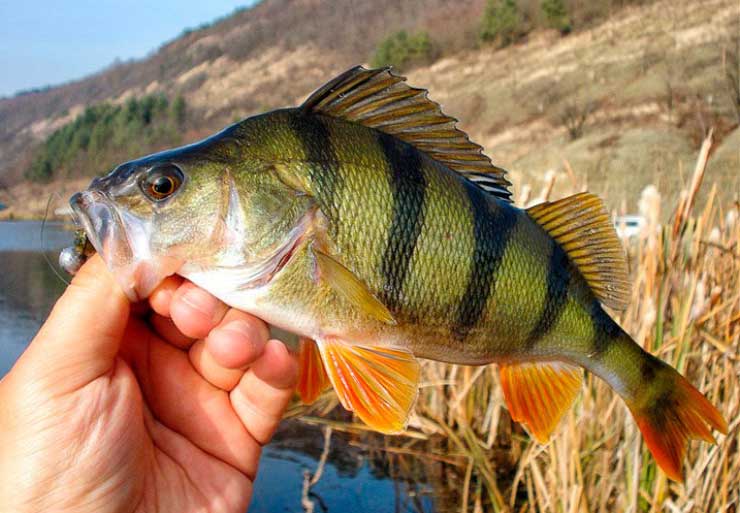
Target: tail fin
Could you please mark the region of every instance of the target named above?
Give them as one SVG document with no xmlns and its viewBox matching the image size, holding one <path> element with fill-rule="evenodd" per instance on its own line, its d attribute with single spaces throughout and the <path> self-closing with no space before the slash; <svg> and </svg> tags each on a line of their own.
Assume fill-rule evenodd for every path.
<svg viewBox="0 0 740 513">
<path fill-rule="evenodd" d="M 649 380 L 643 384 L 633 398 L 625 398 L 627 404 L 632 413 L 650 451 L 658 464 L 670 479 L 683 481 L 681 466 L 689 439 L 699 439 L 712 443 L 716 443 L 711 431 L 711 427 L 726 435 L 728 430 L 727 423 L 721 414 L 704 396 L 673 368 L 649 354 L 643 353 L 648 360 L 642 366 L 644 374 L 648 374 Z"/>
</svg>

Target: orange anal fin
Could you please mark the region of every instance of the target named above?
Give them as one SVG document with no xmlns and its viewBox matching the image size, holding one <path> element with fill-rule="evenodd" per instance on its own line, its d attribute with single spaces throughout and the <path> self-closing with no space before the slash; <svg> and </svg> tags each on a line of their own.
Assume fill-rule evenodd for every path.
<svg viewBox="0 0 740 513">
<path fill-rule="evenodd" d="M 319 349 L 316 343 L 312 340 L 301 336 L 299 350 L 299 379 L 297 387 L 301 400 L 304 404 L 310 404 L 314 402 L 323 391 L 331 384 L 323 365 Z"/>
<path fill-rule="evenodd" d="M 719 411 L 687 380 L 676 372 L 672 372 L 670 378 L 661 384 L 664 390 L 645 404 L 638 406 L 634 402 L 626 401 L 631 411 L 649 449 L 658 464 L 670 479 L 683 482 L 682 463 L 689 439 L 699 439 L 712 443 L 716 443 L 711 431 L 711 427 L 726 435 L 729 426 Z"/>
<path fill-rule="evenodd" d="M 500 365 L 500 376 L 506 403 L 513 420 L 524 424 L 529 432 L 538 442 L 543 443 L 547 441 L 565 413 L 569 409 L 581 387 L 582 375 L 580 368 L 566 363 L 554 362 L 528 362 Z"/>
<path fill-rule="evenodd" d="M 342 405 L 347 409 L 354 412 L 371 428 L 382 433 L 392 434 L 404 431 L 412 407 L 417 396 L 420 371 L 419 364 L 411 353 L 403 350 L 353 345 L 336 339 L 318 341 L 327 372 Z"/>
</svg>

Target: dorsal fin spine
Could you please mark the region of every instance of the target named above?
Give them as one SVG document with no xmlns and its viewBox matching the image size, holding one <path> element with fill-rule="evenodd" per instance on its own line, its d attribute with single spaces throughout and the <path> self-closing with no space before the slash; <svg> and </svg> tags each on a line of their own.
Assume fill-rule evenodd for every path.
<svg viewBox="0 0 740 513">
<path fill-rule="evenodd" d="M 400 100 L 410 98 L 419 93 L 408 94 L 410 93 L 407 91 L 400 91 L 400 92 L 389 95 L 384 99 L 373 102 L 366 99 L 351 107 L 346 111 L 356 117 L 360 120 L 365 120 L 361 116 L 367 112 L 380 111 L 380 109 L 376 110 L 375 107 L 382 107 Z"/>
</svg>

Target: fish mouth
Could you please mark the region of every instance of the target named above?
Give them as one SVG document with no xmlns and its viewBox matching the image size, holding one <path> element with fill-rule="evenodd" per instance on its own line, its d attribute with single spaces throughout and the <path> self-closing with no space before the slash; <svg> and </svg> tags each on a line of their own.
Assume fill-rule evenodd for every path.
<svg viewBox="0 0 740 513">
<path fill-rule="evenodd" d="M 149 230 L 147 225 L 136 217 L 120 212 L 105 192 L 95 189 L 89 189 L 73 195 L 69 200 L 75 222 L 84 230 L 90 242 L 103 259 L 108 267 L 131 302 L 137 302 L 144 299 L 168 276 L 175 273 L 183 263 L 173 258 L 153 256 L 149 243 Z"/>
<path fill-rule="evenodd" d="M 128 264 L 133 258 L 133 252 L 121 220 L 112 204 L 103 192 L 95 190 L 87 190 L 73 195 L 70 199 L 70 203 L 75 221 L 86 233 L 90 242 L 97 251 L 111 267 L 118 267 Z"/>
</svg>

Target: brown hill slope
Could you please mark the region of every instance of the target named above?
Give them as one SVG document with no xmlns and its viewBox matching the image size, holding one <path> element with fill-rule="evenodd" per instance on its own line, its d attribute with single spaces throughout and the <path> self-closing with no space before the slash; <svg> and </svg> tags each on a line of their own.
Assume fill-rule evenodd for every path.
<svg viewBox="0 0 740 513">
<path fill-rule="evenodd" d="M 453 2 L 442 0 L 380 0 L 369 2 L 350 0 L 325 1 L 311 0 L 265 0 L 251 9 L 241 11 L 204 29 L 192 31 L 162 46 L 147 59 L 117 65 L 85 79 L 43 91 L 0 100 L 0 183 L 11 184 L 20 177 L 29 147 L 81 112 L 85 105 L 151 92 L 182 93 L 196 110 L 200 131 L 207 133 L 243 114 L 265 108 L 288 104 L 331 74 L 358 62 L 366 61 L 381 38 L 394 31 L 405 28 L 432 28 L 444 20 L 446 34 L 439 37 L 447 48 L 454 48 L 480 16 L 486 0 L 465 0 Z"/>
<path fill-rule="evenodd" d="M 314 88 L 349 65 L 367 60 L 380 37 L 399 28 L 425 28 L 442 41 L 448 55 L 430 66 L 418 68 L 408 73 L 411 84 L 426 87 L 447 112 L 461 119 L 461 125 L 501 165 L 510 169 L 519 195 L 525 184 L 539 185 L 546 175 L 559 177 L 555 185 L 570 189 L 586 186 L 598 193 L 607 193 L 610 206 L 634 208 L 639 190 L 656 180 L 662 191 L 674 194 L 689 171 L 701 139 L 714 126 L 717 143 L 708 178 L 723 183 L 722 193 L 731 197 L 740 189 L 740 153 L 736 151 L 738 114 L 732 102 L 726 80 L 727 70 L 737 65 L 736 49 L 740 8 L 735 0 L 665 0 L 620 10 L 606 22 L 563 38 L 554 31 L 534 31 L 524 42 L 498 51 L 490 45 L 471 50 L 472 32 L 483 10 L 484 0 L 451 3 L 440 0 L 357 2 L 350 1 L 268 0 L 251 10 L 242 12 L 207 29 L 194 32 L 166 45 L 146 61 L 123 65 L 77 83 L 43 93 L 0 101 L 0 132 L 0 177 L 13 184 L 21 174 L 23 149 L 71 118 L 87 103 L 106 99 L 118 101 L 131 95 L 157 91 L 183 94 L 198 116 L 198 130 L 187 137 L 199 137 L 241 117 L 264 110 L 297 103 Z M 27 204 L 48 189 L 22 186 L 0 194 L 0 202 Z M 579 183 L 573 184 L 566 166 L 575 168 Z M 572 140 L 568 129 L 583 132 Z"/>
</svg>

